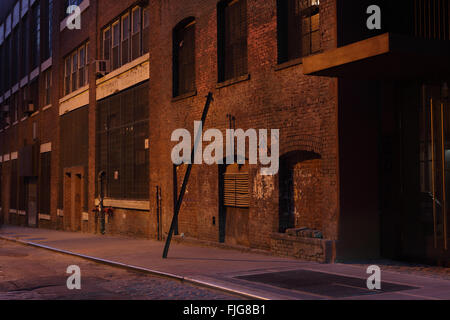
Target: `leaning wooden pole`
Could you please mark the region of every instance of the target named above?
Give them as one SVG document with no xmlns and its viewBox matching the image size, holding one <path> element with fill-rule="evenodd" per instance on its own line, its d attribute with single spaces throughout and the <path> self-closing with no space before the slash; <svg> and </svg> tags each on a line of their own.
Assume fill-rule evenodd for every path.
<svg viewBox="0 0 450 320">
<path fill-rule="evenodd" d="M 194 156 L 196 151 L 196 148 L 199 144 L 197 139 L 201 139 L 201 134 L 193 139 L 195 139 L 194 143 L 194 147 L 191 153 L 191 161 L 188 165 L 178 199 L 174 208 L 174 212 L 169 232 L 166 241 L 162 257 L 165 259 L 167 256 L 169 249 L 172 237 L 181 206 L 186 189 L 189 178 L 194 160 Z M 206 103 L 202 114 L 201 123 L 203 128 L 208 112 L 209 107 L 213 99 L 213 95 L 210 91 L 208 94 Z"/>
</svg>

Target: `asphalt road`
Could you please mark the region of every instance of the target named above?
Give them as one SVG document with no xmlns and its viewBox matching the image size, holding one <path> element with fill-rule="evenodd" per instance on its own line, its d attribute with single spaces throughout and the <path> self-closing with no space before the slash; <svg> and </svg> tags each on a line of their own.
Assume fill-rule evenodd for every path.
<svg viewBox="0 0 450 320">
<path fill-rule="evenodd" d="M 199 287 L 177 281 L 129 271 L 92 262 L 78 258 L 50 252 L 45 250 L 21 245 L 6 241 L 0 239 L 0 300 L 20 300 L 24 299 L 43 300 L 94 300 L 98 299 L 131 300 L 219 300 L 239 299 L 238 297 L 217 291 Z M 77 265 L 81 271 L 81 289 L 68 290 L 67 285 L 67 279 L 72 275 L 65 272 L 70 265 Z"/>
</svg>

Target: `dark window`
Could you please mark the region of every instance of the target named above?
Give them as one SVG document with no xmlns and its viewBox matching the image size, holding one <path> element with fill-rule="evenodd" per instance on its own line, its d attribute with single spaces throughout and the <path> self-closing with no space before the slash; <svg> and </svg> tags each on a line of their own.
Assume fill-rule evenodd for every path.
<svg viewBox="0 0 450 320">
<path fill-rule="evenodd" d="M 234 0 L 232 1 L 224 1 L 218 4 L 218 39 L 219 81 L 220 82 L 247 74 L 247 16 L 246 12 L 247 8 L 246 0 Z"/>
<path fill-rule="evenodd" d="M 38 108 L 40 104 L 39 101 L 39 83 L 38 79 L 37 79 L 30 83 L 29 91 L 28 102 L 30 102 L 34 105 L 36 109 Z"/>
<path fill-rule="evenodd" d="M 26 114 L 26 107 L 29 101 L 29 91 L 27 86 L 25 86 L 21 91 L 21 95 L 22 99 L 21 104 L 21 112 L 23 118 Z"/>
<path fill-rule="evenodd" d="M 50 197 L 51 167 L 51 152 L 41 153 L 40 158 L 41 163 L 40 170 L 40 180 L 39 201 L 39 212 L 43 214 L 50 214 Z"/>
<path fill-rule="evenodd" d="M 24 78 L 29 72 L 29 54 L 30 56 L 29 47 L 29 16 L 28 14 L 23 18 L 22 22 L 21 33 L 21 56 L 20 54 L 22 67 L 21 68 L 21 78 Z"/>
<path fill-rule="evenodd" d="M 149 193 L 148 179 L 149 171 L 148 132 L 149 128 L 148 93 L 148 82 L 140 85 L 103 100 L 99 102 L 97 110 L 97 163 L 97 172 L 106 171 L 106 182 L 105 195 L 110 198 L 123 199 L 148 199 Z"/>
<path fill-rule="evenodd" d="M 44 106 L 47 106 L 51 104 L 51 96 L 52 78 L 52 73 L 51 69 L 50 69 L 45 72 L 45 93 Z"/>
<path fill-rule="evenodd" d="M 31 69 L 35 69 L 39 64 L 40 42 L 40 6 L 38 1 L 33 7 L 31 11 L 32 11 L 31 34 Z"/>
<path fill-rule="evenodd" d="M 0 95 L 3 95 L 4 91 L 4 79 L 3 81 L 4 76 L 1 72 L 0 74 Z M 4 58 L 4 46 L 2 45 L 0 45 L 0 65 L 4 65 L 3 56 Z"/>
<path fill-rule="evenodd" d="M 175 28 L 173 34 L 173 80 L 173 95 L 176 96 L 188 93 L 195 90 L 195 21 L 193 18 L 181 23 Z"/>
<path fill-rule="evenodd" d="M 12 41 L 12 84 L 14 85 L 18 82 L 19 72 L 19 60 L 20 56 L 19 45 L 20 40 L 19 36 L 20 36 L 19 32 L 19 28 L 18 27 L 13 30 Z"/>
<path fill-rule="evenodd" d="M 278 22 L 278 62 L 281 63 L 312 54 L 320 51 L 319 13 L 319 1 L 315 0 L 277 0 Z"/>
<path fill-rule="evenodd" d="M 64 87 L 64 95 L 66 95 L 70 93 L 71 91 L 71 80 L 70 82 L 71 76 L 71 61 L 70 57 L 67 57 L 65 60 L 65 68 Z"/>
<path fill-rule="evenodd" d="M 42 62 L 50 58 L 52 54 L 52 16 L 53 4 L 53 0 L 45 0 L 43 3 L 42 17 L 43 21 L 43 26 L 44 26 L 42 34 L 43 34 L 43 46 L 42 51 L 43 49 L 43 53 Z"/>
<path fill-rule="evenodd" d="M 16 210 L 18 202 L 17 204 L 18 196 L 17 198 L 18 188 L 18 163 L 17 159 L 11 161 L 11 174 L 10 179 L 11 177 L 10 186 L 10 209 Z"/>
<path fill-rule="evenodd" d="M 142 18 L 141 9 L 140 7 L 137 7 L 133 9 L 132 14 L 132 47 L 132 60 L 136 59 L 137 58 L 141 55 L 141 22 Z"/>
<path fill-rule="evenodd" d="M 14 124 L 18 119 L 18 101 L 17 94 L 15 94 L 11 96 L 11 103 L 10 110 L 11 124 Z"/>
<path fill-rule="evenodd" d="M 5 90 L 9 90 L 11 86 L 11 58 L 10 60 L 11 54 L 11 35 L 5 42 L 5 55 L 4 64 L 5 70 L 4 75 L 5 83 L 4 81 L 5 86 Z"/>
<path fill-rule="evenodd" d="M 150 42 L 149 35 L 150 29 L 149 27 L 150 23 L 149 10 L 148 8 L 144 8 L 143 11 L 143 28 L 142 35 L 143 49 L 143 53 L 148 53 L 149 51 L 149 40 Z"/>
</svg>

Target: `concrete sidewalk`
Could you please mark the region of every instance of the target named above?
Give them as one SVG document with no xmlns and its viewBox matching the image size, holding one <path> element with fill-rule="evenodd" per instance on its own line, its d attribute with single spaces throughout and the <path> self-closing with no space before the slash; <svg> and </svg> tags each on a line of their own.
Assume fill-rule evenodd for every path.
<svg viewBox="0 0 450 320">
<path fill-rule="evenodd" d="M 9 226 L 1 226 L 0 231 L 0 238 L 61 252 L 120 267 L 138 270 L 240 294 L 249 298 L 260 299 L 450 299 L 450 279 L 382 270 L 381 276 L 382 286 L 380 291 L 367 290 L 366 283 L 368 275 L 364 266 L 345 264 L 323 264 L 273 256 L 209 247 L 172 243 L 168 259 L 161 259 L 164 243 L 151 240 L 140 240 L 118 237 Z"/>
</svg>

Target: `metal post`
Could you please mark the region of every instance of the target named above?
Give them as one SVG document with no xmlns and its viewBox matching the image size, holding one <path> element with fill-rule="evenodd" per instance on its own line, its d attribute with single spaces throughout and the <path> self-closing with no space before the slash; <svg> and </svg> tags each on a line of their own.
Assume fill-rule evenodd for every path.
<svg viewBox="0 0 450 320">
<path fill-rule="evenodd" d="M 171 225 L 166 241 L 162 257 L 165 259 L 167 256 L 170 245 L 171 240 L 175 226 L 179 213 L 187 185 L 192 167 L 194 161 L 194 157 L 198 143 L 197 139 L 201 138 L 201 133 L 200 136 L 196 137 L 194 143 L 194 147 L 191 153 L 191 161 L 188 165 L 178 199 L 175 207 Z M 210 104 L 213 99 L 213 95 L 210 91 L 208 94 L 206 103 L 203 112 L 201 120 L 202 126 L 204 125 L 209 108 Z"/>
</svg>

